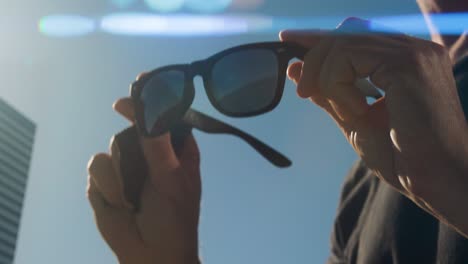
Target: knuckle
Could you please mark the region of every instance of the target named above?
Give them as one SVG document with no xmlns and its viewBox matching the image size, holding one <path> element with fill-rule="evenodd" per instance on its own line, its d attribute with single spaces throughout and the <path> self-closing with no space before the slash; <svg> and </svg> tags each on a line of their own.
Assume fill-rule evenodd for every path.
<svg viewBox="0 0 468 264">
<path fill-rule="evenodd" d="M 90 174 L 94 174 L 96 172 L 96 168 L 102 164 L 107 158 L 107 154 L 103 153 L 98 153 L 91 157 L 87 165 L 87 169 Z"/>
<path fill-rule="evenodd" d="M 148 74 L 148 73 L 149 72 L 145 71 L 140 73 L 136 76 L 136 81 L 140 80 L 141 78 Z"/>
<path fill-rule="evenodd" d="M 328 101 L 326 101 L 328 100 L 322 97 L 310 97 L 310 100 L 317 105 L 322 108 L 326 110 L 328 105 L 329 105 Z"/>
<path fill-rule="evenodd" d="M 409 61 L 408 65 L 412 65 L 415 69 L 420 65 L 426 61 L 427 57 L 427 48 L 420 45 L 413 45 L 401 51 L 401 55 L 407 58 L 408 63 Z"/>
<path fill-rule="evenodd" d="M 315 65 L 317 59 L 315 54 L 311 52 L 308 52 L 304 60 L 299 76 L 300 76 L 297 81 L 297 89 L 298 95 L 302 98 L 306 98 L 312 95 L 315 85 L 315 76 L 318 75 L 314 72 L 317 70 Z"/>
<path fill-rule="evenodd" d="M 113 145 L 115 145 L 116 141 L 116 137 L 115 135 L 111 137 L 109 141 L 109 144 L 108 145 L 110 150 L 112 150 Z"/>
<path fill-rule="evenodd" d="M 449 52 L 447 48 L 439 44 L 434 42 L 430 42 L 430 44 L 433 54 L 437 56 L 438 57 L 449 57 Z"/>
<path fill-rule="evenodd" d="M 340 96 L 340 90 L 336 87 L 337 76 L 342 76 L 347 68 L 347 63 L 348 51 L 338 45 L 335 45 L 334 50 L 327 59 L 325 66 L 320 75 L 319 80 L 320 93 L 325 97 L 330 99 Z"/>
<path fill-rule="evenodd" d="M 89 199 L 90 194 L 91 196 L 92 189 L 91 184 L 92 184 L 91 180 L 92 181 L 91 175 L 88 174 L 87 181 L 86 192 L 85 192 L 88 199 Z"/>
<path fill-rule="evenodd" d="M 87 189 L 86 187 L 86 191 L 85 193 L 86 197 L 89 201 L 93 201 L 93 200 L 95 196 L 96 195 L 94 190 L 88 185 Z"/>
<path fill-rule="evenodd" d="M 450 58 L 449 51 L 445 47 L 434 42 L 428 41 L 419 41 L 411 45 L 402 51 L 402 55 L 406 57 L 407 66 L 403 68 L 408 68 L 409 65 L 413 65 L 412 69 L 407 69 L 413 72 L 417 73 L 417 75 L 424 75 L 425 69 L 429 66 L 442 63 L 450 65 Z"/>
<path fill-rule="evenodd" d="M 431 41 L 423 41 L 419 42 L 419 41 L 408 47 L 407 52 L 410 56 L 410 57 L 418 62 L 425 61 L 428 59 L 437 58 L 439 58 L 444 56 L 448 56 L 448 50 L 443 46 Z"/>
</svg>

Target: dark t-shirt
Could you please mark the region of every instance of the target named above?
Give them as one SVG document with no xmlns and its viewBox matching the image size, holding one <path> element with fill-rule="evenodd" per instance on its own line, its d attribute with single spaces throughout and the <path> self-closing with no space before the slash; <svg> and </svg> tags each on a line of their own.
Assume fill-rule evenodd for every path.
<svg viewBox="0 0 468 264">
<path fill-rule="evenodd" d="M 389 263 L 394 264 L 437 264 L 468 264 L 468 240 L 459 234 L 450 227 L 442 223 L 376 177 L 365 165 L 363 161 L 357 161 L 345 180 L 331 238 L 331 252 L 328 264 L 385 264 Z M 468 56 L 455 65 L 454 72 L 457 82 L 460 98 L 466 115 L 468 118 Z M 460 201 L 462 205 L 468 201 Z"/>
</svg>

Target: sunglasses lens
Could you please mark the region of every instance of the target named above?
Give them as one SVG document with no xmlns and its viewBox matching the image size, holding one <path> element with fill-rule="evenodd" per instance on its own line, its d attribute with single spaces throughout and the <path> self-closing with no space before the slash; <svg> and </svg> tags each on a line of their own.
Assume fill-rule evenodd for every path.
<svg viewBox="0 0 468 264">
<path fill-rule="evenodd" d="M 219 107 L 224 111 L 236 115 L 247 115 L 260 112 L 268 107 L 274 100 L 277 92 L 278 84 L 278 60 L 276 55 L 273 51 L 265 49 L 252 49 L 232 53 L 220 59 L 213 67 L 211 80 L 212 94 Z"/>
<path fill-rule="evenodd" d="M 172 120 L 183 100 L 185 81 L 185 73 L 177 70 L 168 70 L 155 74 L 143 87 L 140 99 L 143 104 L 143 112 L 145 127 L 148 134 L 158 134 L 166 131 Z"/>
</svg>

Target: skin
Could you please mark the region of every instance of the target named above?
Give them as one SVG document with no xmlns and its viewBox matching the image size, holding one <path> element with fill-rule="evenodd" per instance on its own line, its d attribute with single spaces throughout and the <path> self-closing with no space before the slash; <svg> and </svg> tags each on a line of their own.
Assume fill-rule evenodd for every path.
<svg viewBox="0 0 468 264">
<path fill-rule="evenodd" d="M 310 49 L 304 60 L 290 65 L 288 75 L 297 85 L 298 96 L 308 99 L 328 113 L 356 152 L 377 176 L 440 220 L 450 225 L 461 234 L 468 237 L 468 210 L 460 207 L 467 198 L 468 177 L 468 128 L 459 101 L 451 68 L 457 56 L 466 53 L 467 42 L 464 36 L 441 37 L 433 26 L 433 42 L 400 35 L 338 35 L 323 31 L 283 31 L 280 35 L 281 40 L 296 42 Z M 170 141 L 170 134 L 158 138 L 140 139 L 146 159 L 150 165 L 149 180 L 144 186 L 141 199 L 142 209 L 137 213 L 125 199 L 119 173 L 119 150 L 112 141 L 109 153 L 96 154 L 89 162 L 88 197 L 94 210 L 98 229 L 121 263 L 198 263 L 197 232 L 201 191 L 198 148 L 192 135 L 188 137 L 180 154 L 176 155 Z M 386 93 L 385 97 L 369 106 L 354 84 L 355 78 L 367 77 Z M 427 1 L 419 0 L 422 12 L 448 12 L 468 10 L 468 2 L 441 0 Z M 132 102 L 129 98 L 123 98 L 114 103 L 114 109 L 131 122 L 135 121 Z M 340 27 L 363 24 L 362 20 L 348 19 Z"/>
<path fill-rule="evenodd" d="M 429 16 L 426 16 L 426 20 L 428 25 L 431 30 L 432 34 L 432 40 L 435 42 L 447 47 L 452 58 L 457 58 L 463 55 L 468 49 L 468 42 L 464 33 L 462 36 L 452 35 L 443 35 L 439 34 L 438 30 L 437 25 L 432 22 Z M 438 0 L 417 0 L 418 5 L 424 14 L 429 14 L 463 12 L 468 12 L 468 2 L 464 1 Z"/>
<path fill-rule="evenodd" d="M 380 178 L 442 221 L 452 226 L 462 234 L 468 234 L 467 214 L 457 205 L 466 198 L 468 165 L 468 128 L 456 92 L 456 86 L 452 72 L 452 60 L 447 49 L 436 43 L 401 35 L 363 35 L 355 36 L 344 35 L 338 36 L 323 32 L 319 35 L 302 32 L 285 31 L 280 35 L 283 40 L 296 42 L 311 48 L 303 62 L 291 65 L 287 75 L 297 83 L 299 97 L 308 98 L 327 112 L 343 133 L 349 143 L 370 169 Z M 367 104 L 364 97 L 354 84 L 355 79 L 367 77 L 386 93 L 385 97 L 371 105 Z M 344 21 L 343 26 L 352 23 L 362 23 L 355 19 Z"/>
<path fill-rule="evenodd" d="M 198 263 L 198 228 L 201 192 L 199 151 L 193 135 L 188 136 L 184 143 L 184 147 L 177 155 L 172 147 L 169 133 L 157 138 L 147 139 L 141 138 L 141 143 L 146 160 L 149 165 L 149 177 L 143 188 L 141 196 L 141 208 L 137 213 L 124 195 L 121 176 L 119 170 L 119 151 L 117 143 L 112 139 L 110 145 L 110 154 L 106 153 L 97 154 L 90 159 L 88 166 L 89 173 L 87 195 L 95 214 L 95 218 L 99 231 L 110 247 L 115 253 L 120 263 L 127 264 L 182 263 Z M 135 121 L 132 102 L 128 97 L 115 102 L 113 108 L 131 122 Z"/>
</svg>

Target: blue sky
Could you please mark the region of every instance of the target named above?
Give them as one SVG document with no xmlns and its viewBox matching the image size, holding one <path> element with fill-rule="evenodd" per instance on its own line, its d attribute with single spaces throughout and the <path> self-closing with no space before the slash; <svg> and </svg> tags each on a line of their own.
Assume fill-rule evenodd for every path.
<svg viewBox="0 0 468 264">
<path fill-rule="evenodd" d="M 57 38 L 41 35 L 36 28 L 41 16 L 60 13 L 74 13 L 95 18 L 121 10 L 104 1 L 87 0 L 73 1 L 45 0 L 32 1 L 18 0 L 4 4 L 0 10 L 0 41 L 0 95 L 35 122 L 38 126 L 16 256 L 16 264 L 48 264 L 117 263 L 111 252 L 100 237 L 94 224 L 91 210 L 85 196 L 87 160 L 95 153 L 107 150 L 110 137 L 128 124 L 111 110 L 113 100 L 128 94 L 128 85 L 139 72 L 167 64 L 188 62 L 206 57 L 215 52 L 234 45 L 251 42 L 277 39 L 277 32 L 226 36 L 180 37 L 131 37 L 112 35 L 100 32 L 73 38 Z M 197 89 L 195 108 L 229 122 L 251 133 L 287 155 L 294 163 L 289 169 L 278 169 L 267 162 L 244 143 L 233 137 L 208 135 L 195 132 L 202 154 L 203 195 L 200 234 L 200 253 L 205 263 L 323 263 L 328 255 L 330 234 L 342 179 L 351 165 L 357 158 L 331 120 L 314 105 L 297 97 L 292 83 L 288 82 L 280 105 L 272 112 L 262 116 L 246 119 L 233 119 L 222 116 L 210 105 L 202 89 Z M 271 1 L 267 0 L 259 9 L 249 12 L 272 16 L 333 17 L 317 27 L 333 28 L 345 16 L 372 17 L 378 15 L 394 15 L 418 12 L 416 2 L 404 0 L 384 1 L 311 0 Z M 137 3 L 129 8 L 144 11 L 143 3 Z"/>
</svg>

